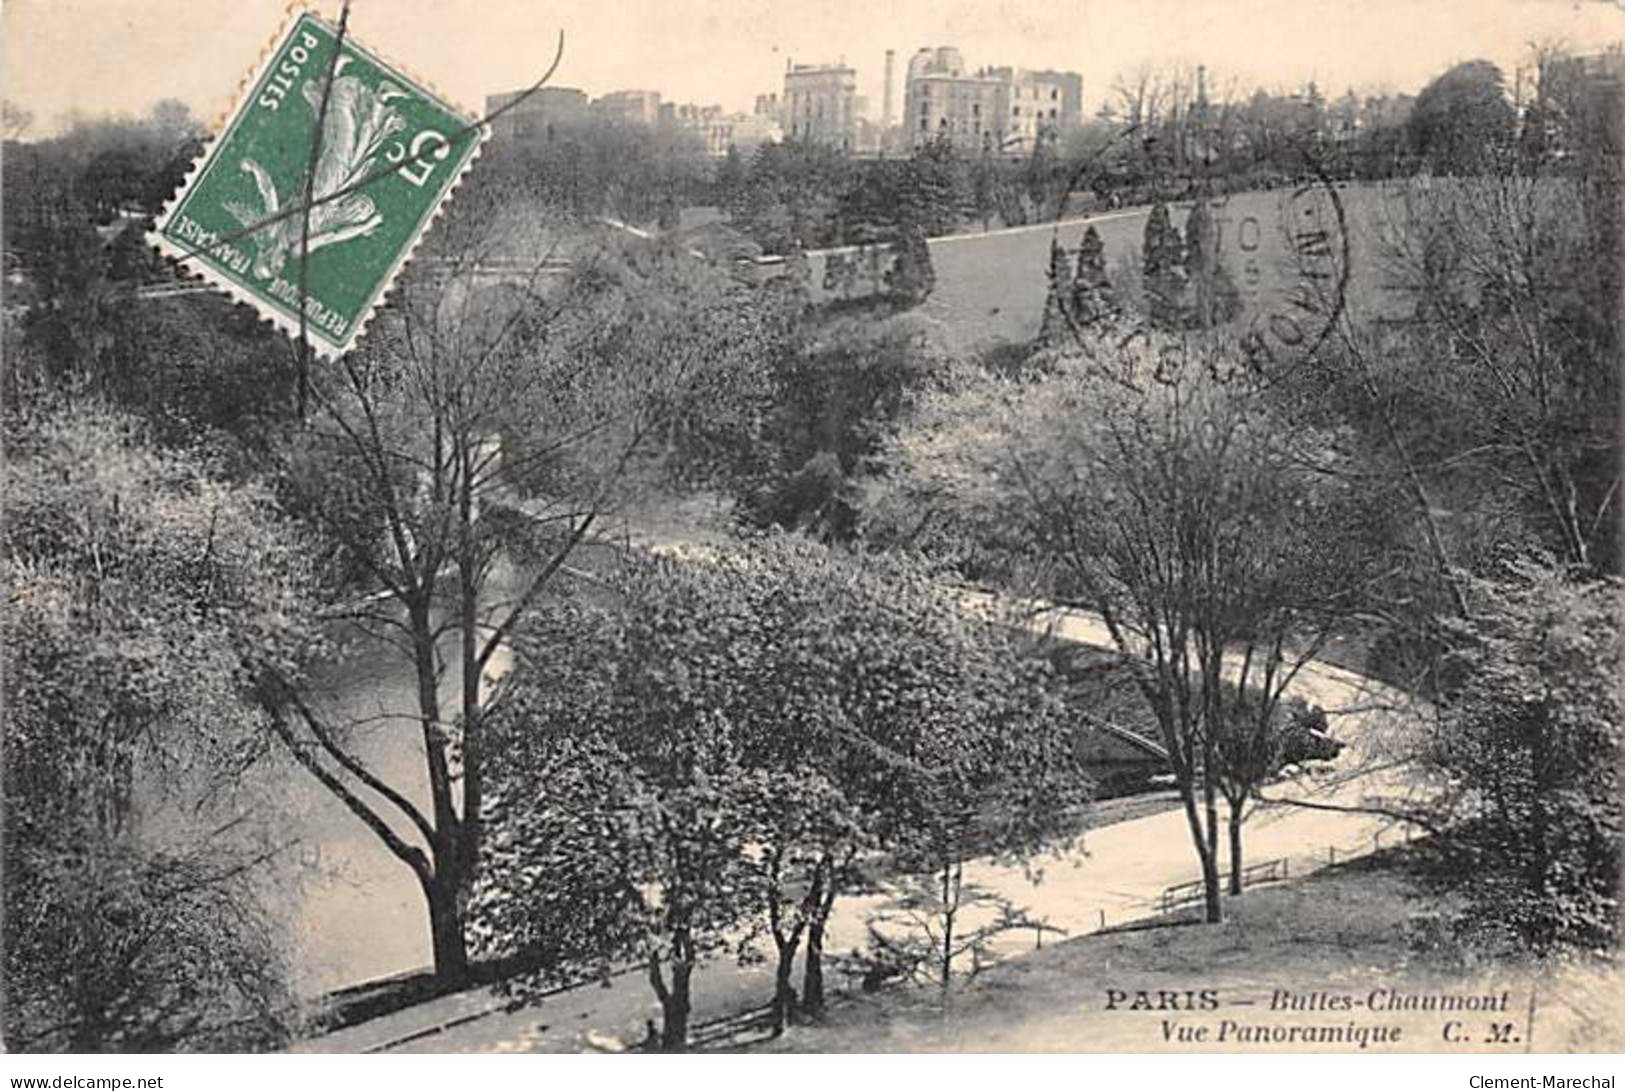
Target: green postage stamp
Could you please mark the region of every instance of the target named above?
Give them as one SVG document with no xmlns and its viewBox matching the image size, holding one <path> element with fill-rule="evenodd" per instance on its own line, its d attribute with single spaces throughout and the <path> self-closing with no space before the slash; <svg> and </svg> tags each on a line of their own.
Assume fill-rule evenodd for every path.
<svg viewBox="0 0 1625 1091">
<path fill-rule="evenodd" d="M 294 336 L 304 326 L 313 350 L 332 359 L 351 348 L 422 236 L 477 155 L 490 130 L 346 36 L 340 44 L 337 29 L 309 12 L 298 15 L 248 84 L 225 124 L 159 218 L 149 239 L 162 251 Z"/>
</svg>

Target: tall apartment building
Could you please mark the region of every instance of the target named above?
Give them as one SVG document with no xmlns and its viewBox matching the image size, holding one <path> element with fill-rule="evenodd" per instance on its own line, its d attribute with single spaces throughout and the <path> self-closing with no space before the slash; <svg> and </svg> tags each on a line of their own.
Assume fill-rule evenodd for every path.
<svg viewBox="0 0 1625 1091">
<path fill-rule="evenodd" d="M 828 145 L 850 151 L 856 144 L 860 105 L 856 92 L 856 72 L 845 64 L 825 65 L 799 65 L 787 63 L 780 113 L 781 127 L 786 138 Z"/>
<path fill-rule="evenodd" d="M 531 141 L 545 139 L 552 126 L 579 122 L 587 116 L 589 107 L 587 95 L 579 89 L 560 87 L 543 87 L 526 97 L 524 91 L 494 94 L 486 97 L 486 115 L 497 115 L 492 122 L 493 134 L 498 139 Z"/>
<path fill-rule="evenodd" d="M 907 144 L 913 146 L 944 138 L 963 151 L 1019 154 L 1030 150 L 1041 136 L 1081 122 L 1082 78 L 1078 73 L 999 67 L 968 70 L 959 51 L 951 46 L 920 49 L 908 63 L 902 123 Z"/>
<path fill-rule="evenodd" d="M 655 126 L 661 120 L 661 97 L 659 92 L 647 90 L 623 90 L 605 94 L 593 103 L 593 109 L 606 119 L 617 122 Z"/>
</svg>

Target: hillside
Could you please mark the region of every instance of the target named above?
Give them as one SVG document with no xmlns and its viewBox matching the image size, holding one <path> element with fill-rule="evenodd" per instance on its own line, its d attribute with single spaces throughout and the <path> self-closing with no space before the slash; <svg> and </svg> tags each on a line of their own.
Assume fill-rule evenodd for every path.
<svg viewBox="0 0 1625 1091">
<path fill-rule="evenodd" d="M 897 988 L 843 1000 L 822 1026 L 795 1028 L 782 1039 L 753 1048 L 789 1052 L 877 1052 L 1211 1051 L 1428 1052 L 1455 1050 L 1510 1053 L 1613 1050 L 1625 1045 L 1625 1035 L 1609 1017 L 1618 1005 L 1603 969 L 1572 966 L 1540 973 L 1506 964 L 1485 970 L 1448 943 L 1425 943 L 1433 914 L 1444 906 L 1424 889 L 1409 863 L 1416 850 L 1399 848 L 1326 870 L 1303 880 L 1259 888 L 1226 903 L 1230 919 L 1220 925 L 1155 920 L 1065 941 L 1001 963 L 944 996 L 933 986 Z"/>
</svg>

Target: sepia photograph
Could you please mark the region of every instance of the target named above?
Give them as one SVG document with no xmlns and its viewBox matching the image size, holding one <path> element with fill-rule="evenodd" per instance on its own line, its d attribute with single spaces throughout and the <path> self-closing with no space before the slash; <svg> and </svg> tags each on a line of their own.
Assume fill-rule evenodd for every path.
<svg viewBox="0 0 1625 1091">
<path fill-rule="evenodd" d="M 359 1079 L 358 1054 L 1445 1056 L 1452 1074 L 1394 1085 L 1614 1088 L 1625 1050 L 1621 366 L 1625 366 L 1625 4 L 1606 0 L 6 0 L 0 5 L 0 1066 L 14 1088 L 182 1088 Z M 177 1054 L 278 1054 L 265 1071 L 179 1069 Z M 1118 1065 L 1097 1078 L 1192 1082 L 1197 1070 Z M 858 1071 L 971 1082 L 948 1066 Z"/>
</svg>

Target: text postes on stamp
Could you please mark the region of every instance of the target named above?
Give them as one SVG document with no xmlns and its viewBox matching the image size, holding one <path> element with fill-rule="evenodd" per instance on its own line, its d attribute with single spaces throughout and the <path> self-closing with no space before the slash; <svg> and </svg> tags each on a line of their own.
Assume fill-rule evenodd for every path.
<svg viewBox="0 0 1625 1091">
<path fill-rule="evenodd" d="M 304 327 L 314 351 L 331 359 L 351 348 L 394 279 L 474 158 L 489 130 L 315 15 L 302 12 L 270 52 L 215 138 L 159 219 L 149 239 L 164 253 L 234 296 L 292 335 Z"/>
</svg>

